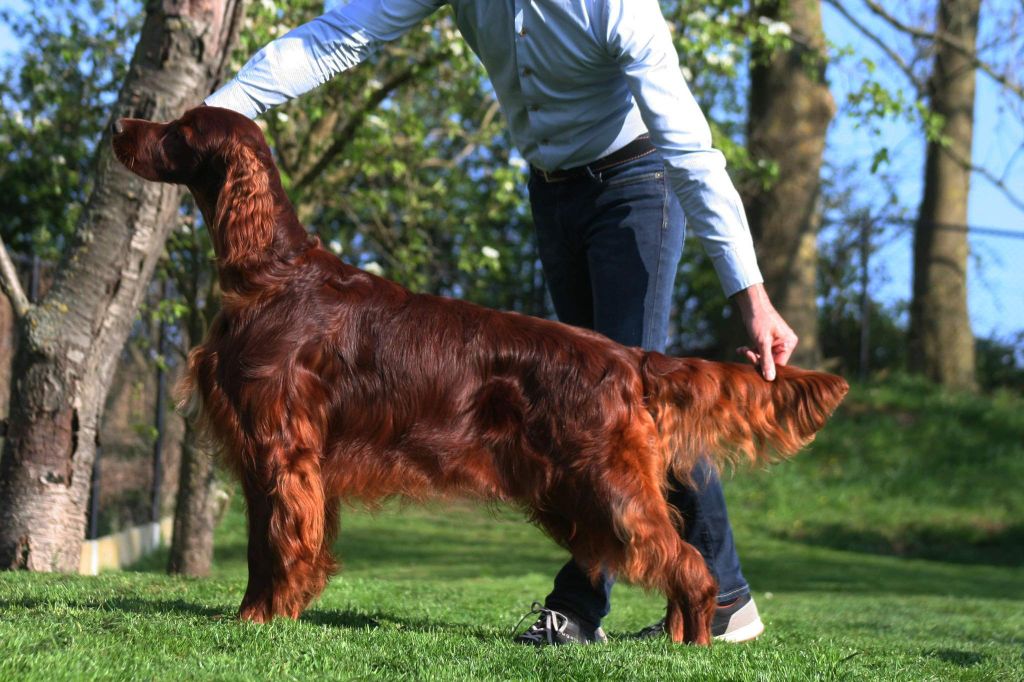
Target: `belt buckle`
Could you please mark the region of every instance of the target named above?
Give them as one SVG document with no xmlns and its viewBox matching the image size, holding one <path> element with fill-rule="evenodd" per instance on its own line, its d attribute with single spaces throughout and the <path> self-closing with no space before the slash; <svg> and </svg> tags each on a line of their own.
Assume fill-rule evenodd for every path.
<svg viewBox="0 0 1024 682">
<path fill-rule="evenodd" d="M 540 172 L 542 177 L 546 183 L 550 184 L 555 183 L 562 182 L 564 179 L 551 174 L 547 171 L 543 169 L 538 169 Z"/>
</svg>

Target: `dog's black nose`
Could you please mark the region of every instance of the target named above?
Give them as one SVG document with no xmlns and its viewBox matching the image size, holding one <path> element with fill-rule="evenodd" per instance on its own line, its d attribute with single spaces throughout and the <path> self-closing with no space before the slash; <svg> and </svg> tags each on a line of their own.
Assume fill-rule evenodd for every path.
<svg viewBox="0 0 1024 682">
<path fill-rule="evenodd" d="M 124 131 L 123 125 L 121 119 L 116 119 L 112 124 L 111 128 L 114 135 L 119 135 Z"/>
</svg>

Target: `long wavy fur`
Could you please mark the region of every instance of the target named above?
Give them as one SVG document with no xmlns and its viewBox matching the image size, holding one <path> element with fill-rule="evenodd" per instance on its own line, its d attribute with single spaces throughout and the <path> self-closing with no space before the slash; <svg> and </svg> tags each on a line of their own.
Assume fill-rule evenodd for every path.
<svg viewBox="0 0 1024 682">
<path fill-rule="evenodd" d="M 226 176 L 216 207 L 213 236 L 217 243 L 215 249 L 221 260 L 223 266 L 238 267 L 267 254 L 274 237 L 275 223 L 273 195 L 270 190 L 270 177 L 265 163 L 258 158 L 257 151 L 240 142 L 233 142 L 224 151 Z"/>
<path fill-rule="evenodd" d="M 765 381 L 753 366 L 708 361 L 694 358 L 674 358 L 652 352 L 645 355 L 643 370 L 648 407 L 658 426 L 662 450 L 678 478 L 685 481 L 699 458 L 709 456 L 713 464 L 732 463 L 743 457 L 754 463 L 791 455 L 811 442 L 849 390 L 847 382 L 838 376 L 786 366 L 777 366 L 777 379 L 772 382 Z"/>
<path fill-rule="evenodd" d="M 203 342 L 190 353 L 184 402 L 242 484 L 249 518 L 249 579 L 239 617 L 262 622 L 278 616 L 297 617 L 326 583 L 335 565 L 332 551 L 341 500 L 358 499 L 371 503 L 396 494 L 410 497 L 459 496 L 516 503 L 593 576 L 603 569 L 663 593 L 667 601 L 667 628 L 673 640 L 708 644 L 717 587 L 698 551 L 682 539 L 663 493 L 670 469 L 686 480 L 697 458 L 712 453 L 722 462 L 743 453 L 755 460 L 795 451 L 813 437 L 847 390 L 840 378 L 783 367 L 771 384 L 746 367 L 664 356 L 621 346 L 596 333 L 545 320 L 491 310 L 457 300 L 417 294 L 344 263 L 306 235 L 284 193 L 261 132 L 250 120 L 226 110 L 205 107 L 189 111 L 174 125 L 127 122 L 114 147 L 145 178 L 187 183 L 213 227 L 224 304 Z"/>
</svg>

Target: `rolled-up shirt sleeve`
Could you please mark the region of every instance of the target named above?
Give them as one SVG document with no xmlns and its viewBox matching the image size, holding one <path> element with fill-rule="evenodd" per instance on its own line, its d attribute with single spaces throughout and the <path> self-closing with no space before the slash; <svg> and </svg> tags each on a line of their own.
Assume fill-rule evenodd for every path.
<svg viewBox="0 0 1024 682">
<path fill-rule="evenodd" d="M 234 78 L 207 98 L 205 104 L 231 109 L 251 118 L 321 85 L 338 73 L 354 66 L 368 57 L 383 43 L 396 39 L 444 4 L 444 0 L 352 0 L 274 40 L 254 55 L 242 68 Z"/>
<path fill-rule="evenodd" d="M 727 297 L 763 280 L 757 262 L 752 239 L 742 202 L 726 169 L 725 157 L 712 144 L 709 126 L 681 73 L 677 54 L 657 0 L 605 0 L 603 26 L 610 55 L 620 64 L 652 140 L 664 157 L 668 176 L 691 228 L 701 241 L 715 268 Z"/>
</svg>

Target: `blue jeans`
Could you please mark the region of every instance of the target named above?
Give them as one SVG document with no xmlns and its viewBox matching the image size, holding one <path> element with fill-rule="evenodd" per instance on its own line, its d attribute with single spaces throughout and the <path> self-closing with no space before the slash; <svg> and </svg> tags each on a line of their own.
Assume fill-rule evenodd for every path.
<svg viewBox="0 0 1024 682">
<path fill-rule="evenodd" d="M 556 313 L 562 322 L 595 330 L 622 344 L 661 351 L 666 347 L 673 285 L 685 237 L 685 218 L 666 177 L 663 160 L 656 152 L 583 178 L 547 183 L 535 170 L 530 177 L 529 191 L 540 256 Z M 694 473 L 697 490 L 671 480 L 667 499 L 680 510 L 684 519 L 683 538 L 699 550 L 719 585 L 719 604 L 750 592 L 740 567 L 720 481 L 712 467 L 702 464 Z M 544 604 L 549 608 L 571 612 L 596 628 L 609 611 L 613 576 L 603 575 L 595 586 L 575 562 L 571 560 L 560 571 Z"/>
</svg>

